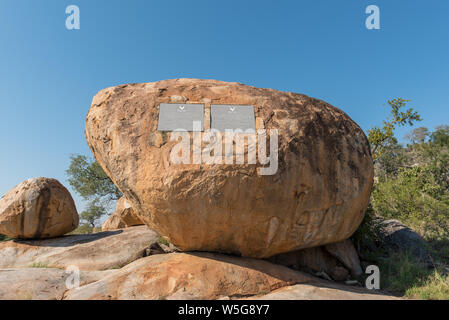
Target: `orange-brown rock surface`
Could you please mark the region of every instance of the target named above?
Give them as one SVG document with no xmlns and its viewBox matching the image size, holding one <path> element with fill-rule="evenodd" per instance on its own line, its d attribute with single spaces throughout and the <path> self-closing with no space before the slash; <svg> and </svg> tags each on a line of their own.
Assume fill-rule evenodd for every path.
<svg viewBox="0 0 449 320">
<path fill-rule="evenodd" d="M 151 256 L 138 260 L 97 282 L 69 292 L 65 298 L 70 299 L 157 299 L 218 299 L 222 297 L 236 298 L 267 293 L 279 288 L 297 283 L 310 283 L 319 282 L 320 280 L 311 276 L 277 265 L 261 260 L 241 258 L 209 253 L 172 253 Z"/>
<path fill-rule="evenodd" d="M 66 283 L 71 274 L 62 269 L 54 268 L 15 268 L 13 269 L 0 269 L 0 300 L 61 300 L 68 289 Z M 114 270 L 109 270 L 105 271 L 82 271 L 79 273 L 81 286 L 97 281 L 112 273 L 117 272 Z"/>
<path fill-rule="evenodd" d="M 102 227 L 102 231 L 107 231 L 119 229 L 134 226 L 142 225 L 144 224 L 141 220 L 126 198 L 122 197 L 117 201 L 116 208 L 113 214 L 111 214 L 109 218 L 103 223 Z"/>
<path fill-rule="evenodd" d="M 65 295 L 65 299 L 72 300 L 121 300 L 136 299 L 166 300 L 181 299 L 187 300 L 208 299 L 229 299 L 256 298 L 260 297 L 268 299 L 392 299 L 384 295 L 377 295 L 369 290 L 342 285 L 323 280 L 291 269 L 262 260 L 246 258 L 210 253 L 172 253 L 151 256 L 140 259 L 111 274 L 96 282 L 68 291 Z"/>
<path fill-rule="evenodd" d="M 125 223 L 126 227 L 136 226 L 144 224 L 139 217 L 137 213 L 126 199 L 126 198 L 123 197 L 117 201 L 116 212 L 119 213 L 121 220 Z"/>
<path fill-rule="evenodd" d="M 109 231 L 126 228 L 126 226 L 117 212 L 114 212 L 106 219 L 101 228 L 102 231 Z"/>
<path fill-rule="evenodd" d="M 73 200 L 68 190 L 58 180 L 47 178 L 34 178 L 26 180 L 11 190 L 0 199 L 0 233 L 8 236 L 14 238 L 30 239 L 49 238 L 60 236 L 74 230 L 78 226 L 79 220 L 78 214 Z"/>
<path fill-rule="evenodd" d="M 137 226 L 119 230 L 102 232 L 90 234 L 70 235 L 51 239 L 35 240 L 13 240 L 0 242 L 0 269 L 23 268 L 35 266 L 45 266 L 51 268 L 66 268 L 73 265 L 78 267 L 81 270 L 103 270 L 119 268 L 145 256 L 146 252 L 152 245 L 158 241 L 159 237 L 154 231 L 145 226 Z"/>
<path fill-rule="evenodd" d="M 150 83 L 123 85 L 102 90 L 94 98 L 86 122 L 86 138 L 91 149 L 99 163 L 139 214 L 142 221 L 182 250 L 216 251 L 240 254 L 245 256 L 262 258 L 285 252 L 337 242 L 348 238 L 356 229 L 362 220 L 369 198 L 373 177 L 373 166 L 368 141 L 361 128 L 342 111 L 320 100 L 300 94 L 257 88 L 237 83 L 231 83 L 212 80 L 180 79 Z M 278 129 L 278 171 L 273 175 L 258 175 L 258 164 L 175 164 L 170 161 L 170 154 L 177 141 L 170 141 L 171 133 L 157 131 L 160 102 L 205 103 L 205 130 L 210 126 L 210 104 L 237 104 L 254 106 L 257 128 Z"/>
</svg>

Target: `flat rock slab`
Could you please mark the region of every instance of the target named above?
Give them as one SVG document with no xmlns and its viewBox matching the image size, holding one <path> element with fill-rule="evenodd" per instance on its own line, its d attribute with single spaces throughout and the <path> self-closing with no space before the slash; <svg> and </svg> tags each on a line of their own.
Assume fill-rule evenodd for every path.
<svg viewBox="0 0 449 320">
<path fill-rule="evenodd" d="M 130 264 L 118 271 L 94 283 L 67 292 L 65 299 L 79 300 L 128 299 L 239 299 L 253 298 L 274 299 L 390 299 L 394 297 L 379 295 L 364 289 L 337 284 L 314 277 L 310 275 L 262 260 L 234 257 L 225 255 L 208 253 L 173 253 L 146 257 Z"/>
<path fill-rule="evenodd" d="M 42 240 L 13 240 L 0 243 L 0 269 L 13 268 L 24 268 L 36 266 L 63 268 L 73 265 L 77 266 L 81 270 L 97 270 L 118 269 L 131 262 L 144 256 L 145 249 L 158 240 L 159 236 L 153 231 L 145 226 L 137 226 L 115 231 L 111 231 L 82 235 L 70 235 L 52 239 Z"/>
<path fill-rule="evenodd" d="M 396 300 L 400 298 L 392 296 L 374 293 L 365 289 L 347 286 L 324 281 L 320 284 L 298 284 L 293 286 L 285 287 L 265 295 L 252 298 L 258 300 Z"/>
<path fill-rule="evenodd" d="M 206 253 L 170 253 L 151 256 L 135 261 L 113 274 L 106 277 L 99 281 L 68 292 L 65 298 L 74 300 L 135 299 L 167 300 L 178 299 L 219 299 L 225 297 L 233 299 L 263 294 L 279 288 L 297 283 L 313 283 L 321 280 L 312 276 L 261 260 L 242 258 L 218 254 Z"/>
<path fill-rule="evenodd" d="M 0 300 L 61 300 L 64 294 L 68 289 L 66 285 L 66 280 L 72 274 L 64 272 L 65 270 L 53 268 L 17 268 L 15 269 L 8 269 L 0 270 Z M 112 273 L 117 272 L 116 270 L 110 270 L 106 271 L 82 271 L 79 273 L 81 286 L 97 281 Z"/>
</svg>

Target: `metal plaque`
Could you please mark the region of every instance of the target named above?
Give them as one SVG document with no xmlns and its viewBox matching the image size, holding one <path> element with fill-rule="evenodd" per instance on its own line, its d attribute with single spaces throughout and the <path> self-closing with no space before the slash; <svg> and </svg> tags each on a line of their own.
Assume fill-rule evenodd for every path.
<svg viewBox="0 0 449 320">
<path fill-rule="evenodd" d="M 158 131 L 204 131 L 204 104 L 173 104 L 161 103 L 159 110 Z M 196 122 L 196 126 L 194 128 L 194 122 Z"/>
<path fill-rule="evenodd" d="M 211 105 L 211 128 L 225 133 L 226 129 L 235 130 L 239 129 L 245 131 L 250 129 L 255 131 L 255 122 L 254 107 L 246 105 Z"/>
</svg>

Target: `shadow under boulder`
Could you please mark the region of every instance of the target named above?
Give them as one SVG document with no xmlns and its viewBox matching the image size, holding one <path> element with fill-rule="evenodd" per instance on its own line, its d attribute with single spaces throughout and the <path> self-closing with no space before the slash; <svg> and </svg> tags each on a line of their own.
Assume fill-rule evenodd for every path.
<svg viewBox="0 0 449 320">
<path fill-rule="evenodd" d="M 348 239 L 343 241 L 327 245 L 299 250 L 291 252 L 280 254 L 270 258 L 269 261 L 286 266 L 293 269 L 311 273 L 329 280 L 342 281 L 348 280 L 350 275 L 354 278 L 359 277 L 362 273 L 362 269 L 360 265 L 360 260 L 351 240 Z"/>
</svg>

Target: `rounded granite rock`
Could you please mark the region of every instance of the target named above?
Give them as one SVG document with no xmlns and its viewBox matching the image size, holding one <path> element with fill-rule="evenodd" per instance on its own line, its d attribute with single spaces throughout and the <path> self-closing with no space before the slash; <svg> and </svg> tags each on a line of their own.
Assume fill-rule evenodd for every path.
<svg viewBox="0 0 449 320">
<path fill-rule="evenodd" d="M 102 90 L 94 97 L 86 122 L 86 137 L 91 150 L 102 167 L 139 214 L 142 221 L 182 250 L 216 251 L 243 255 L 249 257 L 264 258 L 285 252 L 337 242 L 349 238 L 362 221 L 369 199 L 373 178 L 373 164 L 368 141 L 362 129 L 342 111 L 320 100 L 300 94 L 258 88 L 246 85 L 213 80 L 178 79 L 149 83 L 122 85 Z M 259 175 L 260 163 L 252 164 L 175 164 L 170 156 L 178 141 L 172 141 L 173 133 L 157 131 L 160 103 L 204 104 L 204 130 L 209 129 L 211 104 L 224 105 L 249 105 L 254 107 L 256 128 L 278 132 L 278 157 L 277 171 L 271 175 Z"/>
<path fill-rule="evenodd" d="M 60 236 L 72 231 L 77 228 L 79 221 L 78 214 L 72 197 L 67 189 L 58 180 L 47 178 L 34 178 L 26 180 L 11 190 L 0 199 L 0 233 L 8 236 L 12 238 L 31 239 L 51 238 Z"/>
</svg>

